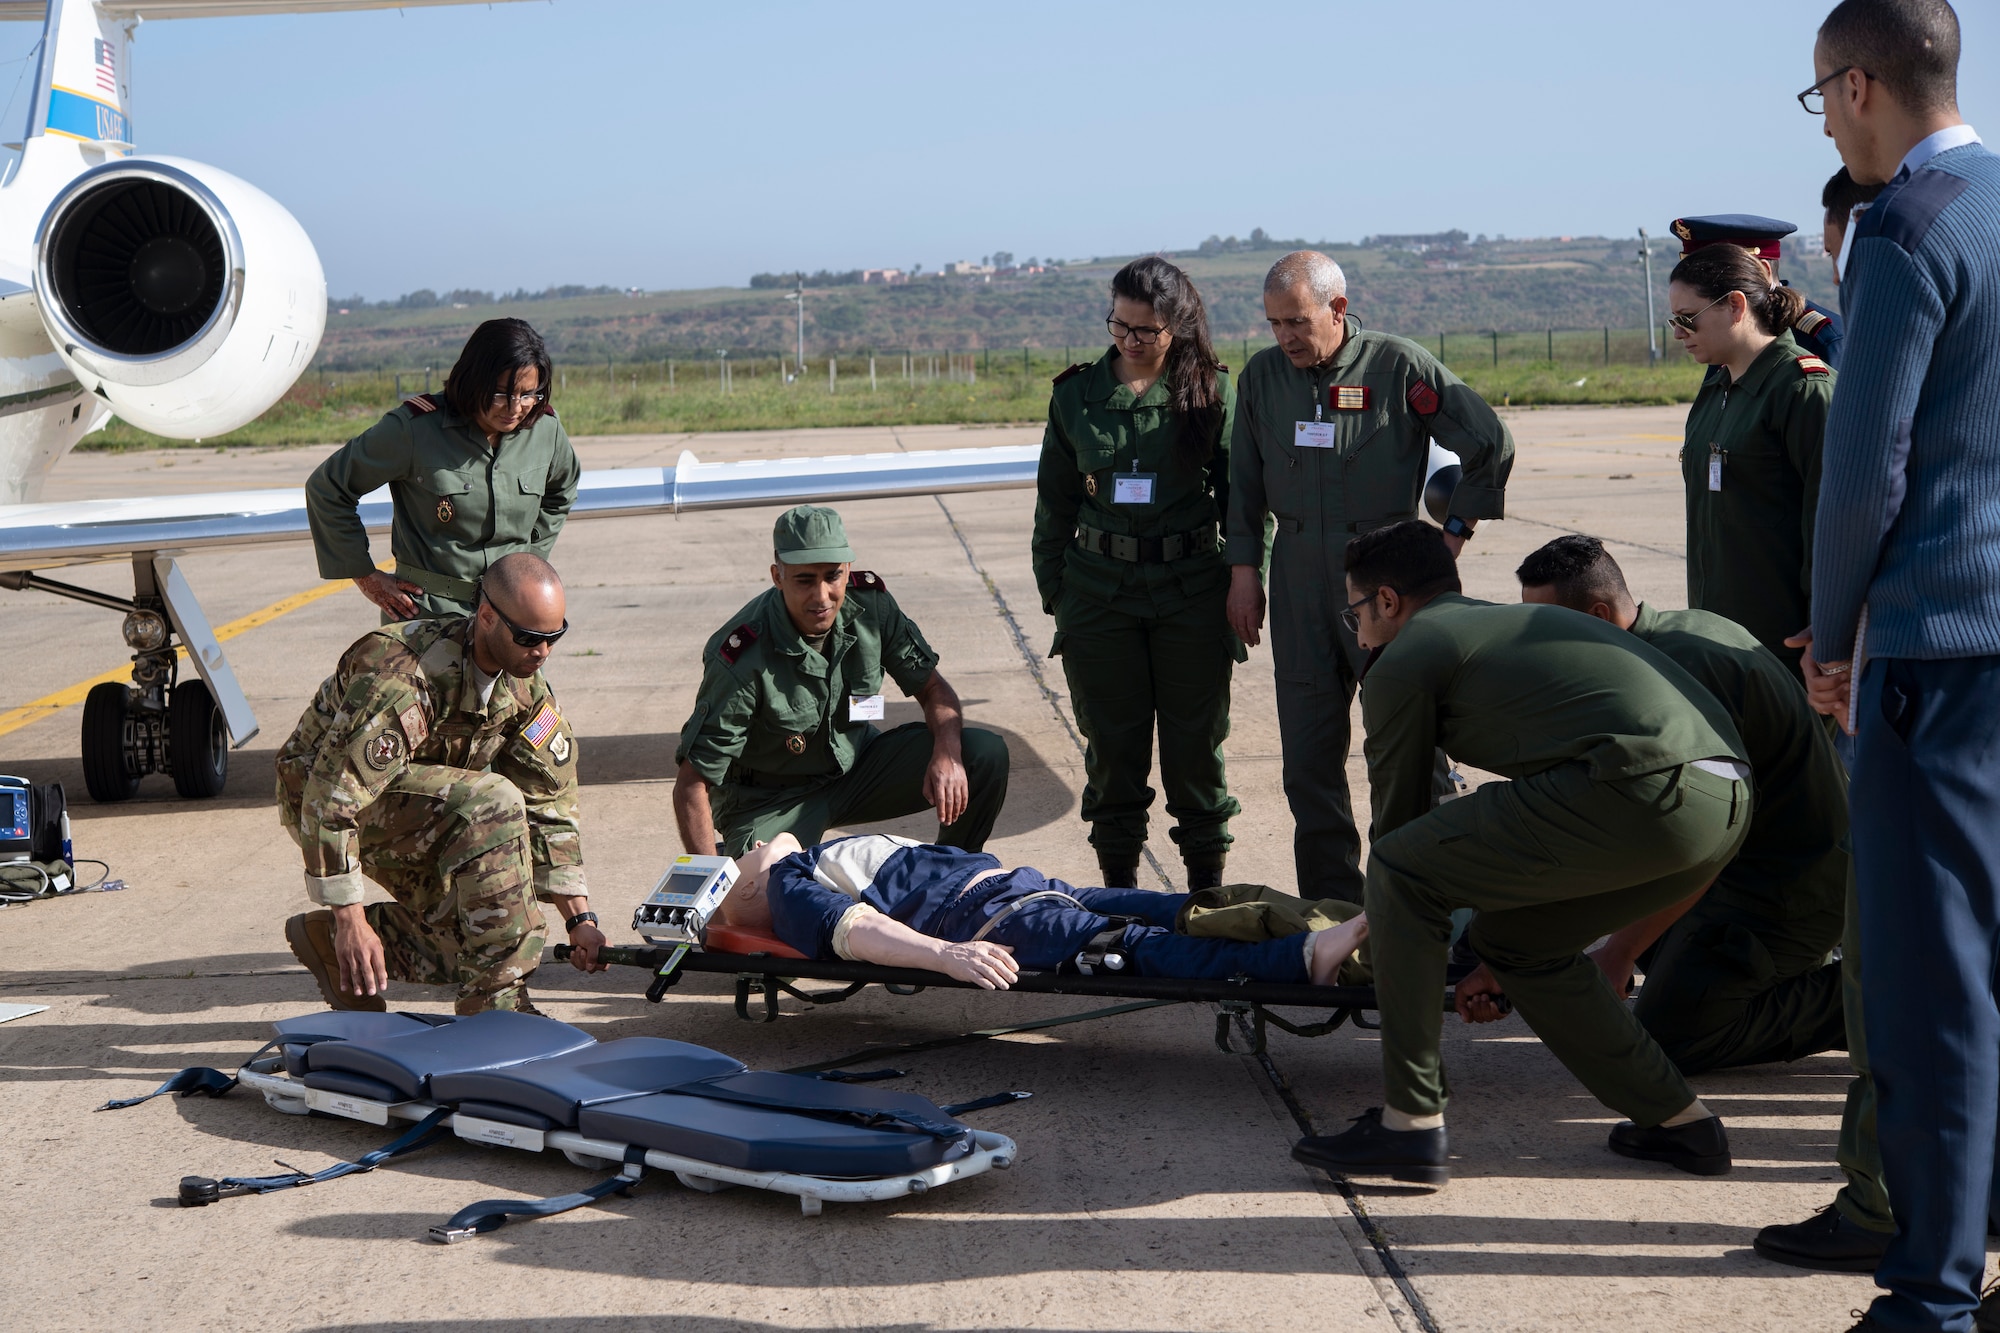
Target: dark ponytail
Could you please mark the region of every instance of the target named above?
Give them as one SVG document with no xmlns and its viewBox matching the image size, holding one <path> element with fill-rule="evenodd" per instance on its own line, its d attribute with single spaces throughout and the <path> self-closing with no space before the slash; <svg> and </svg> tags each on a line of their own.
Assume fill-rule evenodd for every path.
<svg viewBox="0 0 2000 1333">
<path fill-rule="evenodd" d="M 1148 304 L 1172 338 L 1165 369 L 1172 406 L 1183 424 L 1178 445 L 1202 463 L 1212 457 L 1220 437 L 1224 409 L 1216 377 L 1222 369 L 1211 344 L 1205 305 L 1186 272 L 1160 257 L 1146 257 L 1128 263 L 1111 278 L 1112 296 Z"/>
<path fill-rule="evenodd" d="M 1764 263 L 1743 247 L 1725 243 L 1710 244 L 1681 259 L 1669 275 L 1669 282 L 1686 285 L 1706 301 L 1717 301 L 1731 291 L 1743 293 L 1748 309 L 1763 332 L 1774 336 L 1787 330 L 1805 313 L 1805 298 L 1794 289 L 1775 283 Z"/>
</svg>

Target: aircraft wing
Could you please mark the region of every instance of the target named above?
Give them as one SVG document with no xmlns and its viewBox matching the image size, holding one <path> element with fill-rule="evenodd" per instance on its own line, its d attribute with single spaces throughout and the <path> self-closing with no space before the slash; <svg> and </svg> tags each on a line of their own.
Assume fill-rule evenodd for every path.
<svg viewBox="0 0 2000 1333">
<path fill-rule="evenodd" d="M 709 463 L 683 452 L 675 467 L 596 470 L 583 472 L 571 518 L 669 513 L 1030 487 L 1035 482 L 1041 446 L 1032 445 Z M 174 551 L 307 538 L 310 534 L 302 489 L 281 489 L 0 506 L 0 571 L 17 571 L 120 558 L 137 553 Z M 363 498 L 359 514 L 370 532 L 387 531 L 393 515 L 385 488 Z"/>
<path fill-rule="evenodd" d="M 429 7 L 451 4 L 509 2 L 513 0 L 96 0 L 95 9 L 111 17 L 143 17 L 147 22 L 163 19 L 313 13 L 377 9 Z M 0 20 L 43 20 L 47 10 L 46 0 L 0 0 Z"/>
</svg>

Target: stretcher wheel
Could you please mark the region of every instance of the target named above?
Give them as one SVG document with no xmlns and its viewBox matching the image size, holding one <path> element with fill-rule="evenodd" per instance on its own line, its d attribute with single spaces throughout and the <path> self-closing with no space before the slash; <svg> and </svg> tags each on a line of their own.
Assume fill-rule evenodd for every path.
<svg viewBox="0 0 2000 1333">
<path fill-rule="evenodd" d="M 104 682 L 93 687 L 86 696 L 82 720 L 82 758 L 86 787 L 94 802 L 111 803 L 130 799 L 138 789 L 140 777 L 130 759 L 126 739 L 129 687 L 119 682 Z"/>
<path fill-rule="evenodd" d="M 809 1217 L 815 1217 L 821 1215 L 823 1208 L 823 1202 L 818 1196 L 800 1196 L 800 1203 L 802 1214 Z"/>
<path fill-rule="evenodd" d="M 563 1154 L 572 1164 L 589 1171 L 607 1171 L 617 1168 L 620 1164 L 617 1160 L 604 1158 L 572 1149 L 563 1149 Z"/>
<path fill-rule="evenodd" d="M 196 678 L 175 685 L 169 701 L 169 766 L 178 794 L 187 799 L 210 799 L 223 792 L 229 765 L 228 733 L 223 716 L 205 682 Z"/>
</svg>

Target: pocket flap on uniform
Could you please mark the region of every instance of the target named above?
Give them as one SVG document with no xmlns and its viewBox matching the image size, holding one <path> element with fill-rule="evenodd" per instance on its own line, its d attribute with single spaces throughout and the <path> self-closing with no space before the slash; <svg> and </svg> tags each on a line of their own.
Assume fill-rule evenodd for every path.
<svg viewBox="0 0 2000 1333">
<path fill-rule="evenodd" d="M 1064 642 L 1064 633 L 1058 630 L 1053 637 L 1048 655 L 1049 659 L 1061 656 Z"/>
<path fill-rule="evenodd" d="M 471 489 L 471 478 L 465 473 L 452 470 L 429 470 L 420 475 L 420 485 L 431 494 L 441 496 L 465 494 Z"/>
<path fill-rule="evenodd" d="M 547 490 L 547 475 L 545 471 L 537 473 L 525 474 L 519 478 L 520 490 L 524 495 L 542 496 Z"/>
</svg>

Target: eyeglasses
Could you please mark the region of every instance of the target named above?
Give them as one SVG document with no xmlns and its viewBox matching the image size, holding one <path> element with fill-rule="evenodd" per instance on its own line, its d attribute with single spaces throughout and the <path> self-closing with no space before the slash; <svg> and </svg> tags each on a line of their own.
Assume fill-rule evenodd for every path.
<svg viewBox="0 0 2000 1333">
<path fill-rule="evenodd" d="M 1852 71 L 1859 70 L 1866 79 L 1877 79 L 1874 75 L 1853 65 L 1848 65 L 1836 70 L 1807 89 L 1797 94 L 1797 99 L 1804 110 L 1810 115 L 1824 115 L 1824 86 Z"/>
<path fill-rule="evenodd" d="M 1128 337 L 1135 339 L 1139 344 L 1148 346 L 1156 344 L 1160 336 L 1167 331 L 1166 326 L 1149 327 L 1145 326 L 1130 326 L 1112 317 L 1107 317 L 1106 326 L 1114 340 L 1123 342 Z"/>
<path fill-rule="evenodd" d="M 1350 633 L 1358 633 L 1359 623 L 1358 608 L 1375 600 L 1380 590 L 1377 590 L 1349 604 L 1340 614 L 1339 619 Z"/>
<path fill-rule="evenodd" d="M 514 622 L 492 602 L 489 594 L 485 594 L 482 587 L 481 594 L 486 606 L 494 610 L 495 614 L 511 633 L 513 641 L 518 647 L 529 648 L 545 645 L 552 645 L 567 633 L 568 627 L 566 617 L 561 628 L 555 631 L 541 631 L 523 628 Z"/>
<path fill-rule="evenodd" d="M 1721 302 L 1726 301 L 1730 293 L 1725 293 L 1691 315 L 1681 314 L 1671 314 L 1669 323 L 1691 334 L 1695 331 L 1695 326 L 1701 315 Z"/>
<path fill-rule="evenodd" d="M 515 393 L 497 392 L 491 395 L 490 404 L 494 409 L 501 409 L 510 405 L 530 407 L 546 399 L 547 395 L 545 391 L 538 390 L 524 393 Z"/>
</svg>

